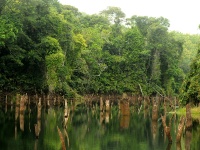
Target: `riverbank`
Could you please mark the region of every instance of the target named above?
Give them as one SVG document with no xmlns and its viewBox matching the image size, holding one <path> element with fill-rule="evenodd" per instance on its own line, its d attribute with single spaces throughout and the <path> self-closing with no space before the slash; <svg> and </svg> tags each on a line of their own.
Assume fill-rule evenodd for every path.
<svg viewBox="0 0 200 150">
<path fill-rule="evenodd" d="M 200 121 L 200 107 L 192 107 L 191 110 L 191 114 L 192 118 L 197 119 L 199 119 Z M 170 113 L 177 113 L 175 114 L 186 116 L 186 107 L 183 107 L 178 109 L 175 111 Z"/>
</svg>

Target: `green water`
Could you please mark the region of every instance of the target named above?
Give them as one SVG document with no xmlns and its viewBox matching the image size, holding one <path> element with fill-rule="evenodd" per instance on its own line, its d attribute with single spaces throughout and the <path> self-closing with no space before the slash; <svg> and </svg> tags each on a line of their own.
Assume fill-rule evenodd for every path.
<svg viewBox="0 0 200 150">
<path fill-rule="evenodd" d="M 178 146 L 176 143 L 176 135 L 179 119 L 177 115 L 172 122 L 171 133 L 173 141 L 172 144 L 168 144 L 168 140 L 164 133 L 162 123 L 159 117 L 156 121 L 152 121 L 152 112 L 150 108 L 144 110 L 142 107 L 139 112 L 139 107 L 131 106 L 129 108 L 129 114 L 123 114 L 119 109 L 118 105 L 113 105 L 110 111 L 101 112 L 97 103 L 90 107 L 83 104 L 72 107 L 68 107 L 70 110 L 68 121 L 64 124 L 64 107 L 60 106 L 53 106 L 50 108 L 45 108 L 43 105 L 41 109 L 35 105 L 27 106 L 23 112 L 17 113 L 20 108 L 2 105 L 0 107 L 0 150 L 62 150 L 62 145 L 58 131 L 58 127 L 62 134 L 65 144 L 67 150 L 161 150 L 170 149 L 174 150 L 179 148 L 183 149 L 200 150 L 200 124 L 195 120 L 193 128 L 191 131 L 183 131 L 181 142 Z M 39 137 L 36 136 L 35 127 L 39 127 Z M 167 119 L 169 122 L 170 115 L 168 115 Z"/>
</svg>

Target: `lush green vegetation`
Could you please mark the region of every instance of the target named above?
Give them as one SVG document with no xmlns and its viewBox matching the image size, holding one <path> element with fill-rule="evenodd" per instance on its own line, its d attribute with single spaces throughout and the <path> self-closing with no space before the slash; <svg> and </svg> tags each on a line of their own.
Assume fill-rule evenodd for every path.
<svg viewBox="0 0 200 150">
<path fill-rule="evenodd" d="M 92 15 L 81 13 L 75 7 L 61 4 L 56 0 L 3 0 L 0 9 L 0 88 L 1 92 L 50 92 L 63 94 L 67 96 L 75 96 L 76 94 L 101 93 L 108 93 L 119 94 L 125 92 L 135 94 L 151 95 L 149 94 L 173 95 L 178 94 L 181 85 L 186 75 L 190 70 L 189 65 L 197 52 L 197 44 L 200 37 L 197 35 L 191 35 L 168 31 L 169 23 L 167 19 L 162 17 L 158 18 L 143 16 L 134 16 L 127 18 L 120 8 L 114 7 L 109 7 L 98 14 Z M 192 74 L 188 78 L 188 80 L 200 80 L 194 77 L 190 78 Z M 194 62 L 192 70 L 196 69 Z"/>
<path fill-rule="evenodd" d="M 200 117 L 200 107 L 192 107 L 191 110 L 191 115 L 193 119 L 199 119 Z M 186 107 L 182 107 L 180 108 L 179 108 L 175 111 L 169 113 L 173 114 L 175 113 L 181 116 L 186 116 Z"/>
<path fill-rule="evenodd" d="M 191 65 L 191 69 L 189 73 L 183 83 L 181 90 L 181 100 L 183 104 L 188 104 L 186 103 L 192 102 L 196 105 L 198 105 L 200 102 L 200 51 L 199 49 L 196 57 L 193 61 Z"/>
</svg>

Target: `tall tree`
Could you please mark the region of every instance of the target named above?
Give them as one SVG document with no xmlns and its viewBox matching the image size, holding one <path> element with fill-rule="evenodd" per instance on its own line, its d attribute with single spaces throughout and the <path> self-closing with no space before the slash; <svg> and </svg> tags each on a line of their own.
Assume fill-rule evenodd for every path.
<svg viewBox="0 0 200 150">
<path fill-rule="evenodd" d="M 196 57 L 193 61 L 191 65 L 191 68 L 189 73 L 185 79 L 182 86 L 181 91 L 181 96 L 180 94 L 181 102 L 184 106 L 185 105 L 190 102 L 194 103 L 195 105 L 199 104 L 200 100 L 200 77 L 199 79 L 200 73 L 200 62 L 199 64 L 200 56 L 200 49 L 199 49 Z"/>
</svg>

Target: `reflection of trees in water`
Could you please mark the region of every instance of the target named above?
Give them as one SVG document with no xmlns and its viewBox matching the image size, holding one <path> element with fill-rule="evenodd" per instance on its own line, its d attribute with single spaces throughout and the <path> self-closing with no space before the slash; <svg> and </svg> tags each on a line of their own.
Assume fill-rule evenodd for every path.
<svg viewBox="0 0 200 150">
<path fill-rule="evenodd" d="M 17 137 L 17 122 L 19 115 L 19 102 L 20 100 L 17 96 L 16 100 L 15 111 L 15 140 Z"/>
<path fill-rule="evenodd" d="M 99 117 L 99 121 L 101 125 L 104 123 L 109 123 L 111 114 L 110 115 L 111 111 L 111 103 L 109 99 L 106 99 L 104 102 L 102 97 L 101 96 L 99 101 L 100 101 L 99 107 L 100 113 Z M 94 111 L 93 112 L 94 114 Z"/>
<path fill-rule="evenodd" d="M 28 96 L 27 95 L 23 95 L 22 97 L 21 95 L 20 104 L 20 128 L 23 132 L 24 130 L 24 114 L 26 109 L 26 105 L 28 98 Z"/>
<path fill-rule="evenodd" d="M 37 123 L 33 126 L 35 126 L 35 134 L 36 138 L 39 138 L 39 136 L 41 129 L 41 111 L 42 109 L 41 98 L 39 98 L 39 101 L 37 105 Z"/>
<path fill-rule="evenodd" d="M 27 134 L 28 131 L 23 132 L 23 130 L 29 129 L 30 134 L 35 134 L 30 129 L 33 128 L 33 124 L 23 123 L 30 119 L 34 119 L 39 134 L 35 133 L 39 138 L 32 142 L 32 146 L 35 150 L 40 148 L 40 146 L 46 146 L 46 148 L 54 148 L 52 147 L 62 148 L 62 146 L 57 128 L 58 126 L 64 138 L 66 146 L 70 149 L 79 149 L 88 147 L 95 143 L 95 147 L 105 148 L 108 147 L 113 147 L 118 144 L 117 148 L 141 149 L 141 147 L 145 148 L 149 147 L 153 149 L 165 144 L 165 149 L 167 148 L 167 144 L 164 139 L 162 133 L 162 128 L 160 116 L 160 108 L 153 105 L 144 98 L 141 102 L 142 107 L 137 105 L 137 103 L 130 98 L 126 100 L 118 99 L 113 100 L 106 98 L 102 98 L 103 104 L 101 110 L 101 102 L 97 103 L 90 103 L 89 107 L 82 104 L 77 105 L 73 102 L 67 107 L 59 107 L 59 102 L 54 103 L 53 100 L 48 107 L 47 100 L 44 100 L 44 97 L 37 101 L 37 107 L 33 106 L 30 110 L 28 101 L 28 113 L 29 117 L 26 117 L 26 113 L 20 113 L 25 112 L 27 104 L 26 101 L 23 105 L 21 97 L 16 100 L 15 111 L 12 112 L 15 113 L 15 138 L 18 142 L 22 135 Z M 193 129 L 184 131 L 184 137 L 181 133 L 181 138 L 185 138 L 181 142 L 176 144 L 176 141 L 168 145 L 168 147 L 180 149 L 180 145 L 186 149 L 190 149 L 199 148 L 197 140 L 200 137 L 196 131 L 194 133 Z M 172 139 L 176 139 L 176 129 L 177 129 L 175 120 L 170 119 L 170 115 L 166 113 L 166 122 L 170 127 L 169 122 L 173 123 L 172 129 L 170 128 Z M 106 100 L 110 100 L 110 107 L 109 111 L 106 111 Z M 20 114 L 24 114 L 24 118 L 20 119 Z M 17 125 L 19 125 L 20 129 L 17 134 Z M 138 108 L 142 108 L 141 109 L 139 114 Z M 44 109 L 49 111 L 43 112 Z M 73 110 L 69 109 L 73 106 Z M 37 116 L 33 114 L 37 112 Z M 181 119 L 177 116 L 177 120 Z M 29 124 L 29 128 L 25 127 Z M 167 112 L 166 108 L 163 109 Z M 8 113 L 10 108 L 8 107 Z M 68 143 L 70 138 L 70 144 Z"/>
<path fill-rule="evenodd" d="M 125 99 L 122 99 L 120 102 L 120 115 L 121 113 L 120 120 L 120 127 L 123 129 L 128 129 L 129 128 L 130 118 L 130 112 L 129 101 Z"/>
<path fill-rule="evenodd" d="M 187 131 L 186 129 L 185 136 L 185 148 L 186 150 L 190 150 L 191 149 L 190 145 L 192 140 L 192 131 L 193 130 L 189 129 Z"/>
<path fill-rule="evenodd" d="M 63 123 L 64 127 L 63 131 L 64 129 L 64 134 L 67 139 L 68 147 L 69 145 L 69 137 L 67 131 L 67 126 L 70 115 L 70 107 L 69 109 L 67 101 L 65 98 L 64 105 L 65 103 L 64 108 L 64 118 Z M 63 147 L 65 147 L 64 144 Z"/>
<path fill-rule="evenodd" d="M 158 99 L 157 101 L 158 98 L 157 97 L 153 97 L 152 100 L 152 117 L 151 121 L 152 119 L 151 125 L 153 141 L 153 142 L 154 147 L 156 143 L 156 139 L 158 127 L 158 122 L 157 124 L 158 118 Z"/>
<path fill-rule="evenodd" d="M 161 120 L 161 118 L 159 118 L 160 114 L 160 107 L 164 106 L 160 104 L 164 104 L 162 102 L 165 104 L 164 109 L 164 113 L 165 115 L 163 116 L 165 120 L 165 125 L 167 120 L 168 122 L 169 120 L 169 126 L 166 125 L 164 129 L 168 134 L 169 139 L 172 141 L 172 136 L 174 140 L 174 133 L 176 137 L 179 137 L 178 135 L 182 135 L 180 136 L 180 140 L 182 136 L 183 138 L 181 130 L 180 132 L 178 129 L 176 134 L 176 128 L 177 128 L 175 124 L 177 124 L 176 121 L 176 115 L 172 117 L 170 118 L 172 119 L 167 119 L 169 118 L 167 109 L 170 109 L 170 111 L 172 106 L 174 110 L 173 102 L 170 102 L 171 99 L 169 97 L 165 103 L 164 100 L 164 98 L 161 98 L 157 97 L 159 98 L 155 98 L 155 102 L 159 102 L 155 105 L 153 103 L 152 108 L 151 125 L 152 139 L 152 140 L 158 144 L 157 138 L 156 137 L 158 133 L 160 126 L 160 124 L 158 127 L 159 120 Z M 119 109 L 120 119 L 119 117 L 120 127 L 123 128 L 132 128 L 135 130 L 140 129 L 136 127 L 139 126 L 143 126 L 143 125 L 142 121 L 138 123 L 138 122 L 133 125 L 135 125 L 133 128 L 132 124 L 130 127 L 130 118 L 132 117 L 128 117 L 125 115 L 121 115 L 124 113 L 122 111 L 123 107 L 122 103 L 119 103 Z M 145 119 L 149 112 L 149 107 L 148 98 L 147 100 L 141 101 L 141 105 L 143 105 L 142 112 L 140 113 L 144 113 L 144 119 Z M 100 119 L 100 123 L 102 123 L 104 119 L 105 115 L 104 111 L 100 111 L 100 116 L 99 114 Z M 103 100 L 104 99 L 100 98 L 100 110 L 104 110 Z M 140 106 L 136 106 L 136 104 L 135 102 L 131 102 L 131 99 L 128 100 L 135 106 L 132 108 L 141 108 Z M 171 146 L 171 145 L 170 142 L 168 146 L 169 150 Z M 171 128 L 171 124 L 173 123 L 173 128 Z M 111 124 L 112 124 L 112 120 L 108 123 Z M 181 122 L 180 125 L 181 125 L 183 124 L 181 123 L 185 121 L 180 121 Z M 170 131 L 171 132 L 173 132 L 173 135 L 171 135 Z M 179 145 L 177 143 L 177 149 Z M 175 142 L 176 144 L 176 141 L 173 141 L 173 143 Z M 131 112 L 134 113 L 134 112 L 135 111 Z M 152 98 L 153 99 L 154 101 L 154 98 Z M 112 110 L 111 113 L 112 115 Z M 126 117 L 128 118 L 127 120 Z M 126 110 L 125 108 L 124 110 Z M 137 98 L 136 99 L 137 101 Z M 105 133 L 106 135 L 106 132 Z"/>
</svg>

